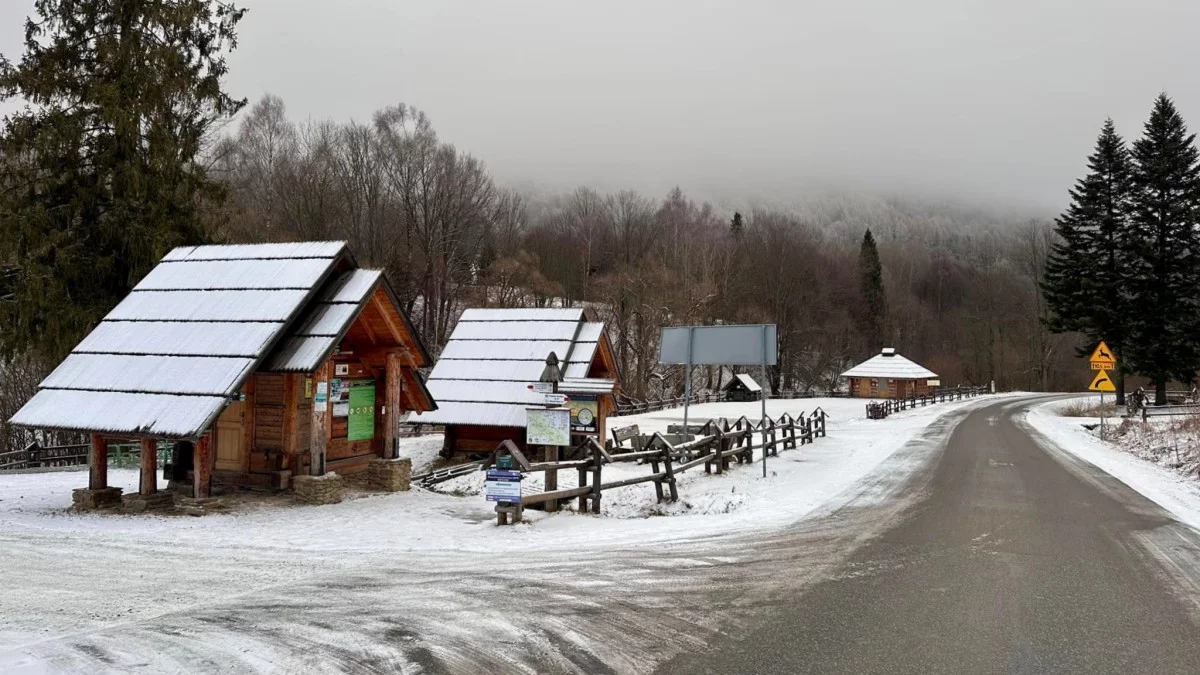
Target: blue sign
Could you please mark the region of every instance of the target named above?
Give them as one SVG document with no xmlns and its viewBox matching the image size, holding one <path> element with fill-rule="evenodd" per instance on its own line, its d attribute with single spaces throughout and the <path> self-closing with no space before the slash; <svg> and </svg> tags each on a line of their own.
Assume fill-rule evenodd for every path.
<svg viewBox="0 0 1200 675">
<path fill-rule="evenodd" d="M 516 470 L 490 469 L 486 472 L 485 489 L 486 500 L 490 502 L 520 502 L 521 496 L 521 472 Z"/>
</svg>

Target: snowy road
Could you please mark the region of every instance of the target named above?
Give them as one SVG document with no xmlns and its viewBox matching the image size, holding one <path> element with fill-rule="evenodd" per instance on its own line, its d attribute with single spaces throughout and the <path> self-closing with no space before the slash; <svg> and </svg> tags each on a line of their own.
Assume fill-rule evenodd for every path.
<svg viewBox="0 0 1200 675">
<path fill-rule="evenodd" d="M 944 452 L 927 476 L 913 475 L 924 493 L 879 535 L 830 568 L 830 573 L 803 592 L 758 604 L 759 612 L 740 634 L 718 641 L 708 650 L 681 655 L 663 666 L 662 672 L 858 673 L 1195 673 L 1200 662 L 1199 594 L 1200 534 L 1130 487 L 1060 448 L 1025 422 L 1029 400 L 1000 402 L 974 410 L 954 428 Z"/>
<path fill-rule="evenodd" d="M 504 672 L 597 673 L 688 672 L 726 663 L 719 673 L 763 669 L 738 660 L 745 650 L 793 645 L 797 628 L 785 623 L 832 584 L 865 582 L 899 572 L 894 556 L 866 555 L 935 499 L 961 443 L 943 459 L 946 442 L 967 428 L 990 434 L 1000 405 L 992 399 L 911 411 L 879 423 L 850 417 L 859 406 L 847 404 L 827 440 L 779 456 L 768 479 L 759 478 L 756 466 L 721 477 L 693 477 L 684 494 L 747 493 L 731 512 L 628 519 L 559 514 L 524 528 L 494 528 L 479 500 L 420 493 L 371 496 L 316 509 L 264 506 L 248 513 L 192 519 L 71 515 L 58 509 L 71 475 L 15 477 L 0 485 L 0 672 Z"/>
</svg>

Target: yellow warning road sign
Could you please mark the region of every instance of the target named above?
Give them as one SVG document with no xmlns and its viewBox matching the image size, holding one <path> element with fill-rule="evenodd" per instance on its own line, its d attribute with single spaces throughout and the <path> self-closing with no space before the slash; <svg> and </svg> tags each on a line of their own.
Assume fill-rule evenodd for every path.
<svg viewBox="0 0 1200 675">
<path fill-rule="evenodd" d="M 1116 360 L 1111 351 L 1105 342 L 1101 341 L 1097 346 L 1089 360 L 1092 369 L 1101 371 L 1114 370 L 1116 365 Z"/>
<path fill-rule="evenodd" d="M 1089 387 L 1089 390 L 1101 392 L 1115 392 L 1116 388 L 1108 374 L 1108 370 L 1100 370 Z"/>
</svg>

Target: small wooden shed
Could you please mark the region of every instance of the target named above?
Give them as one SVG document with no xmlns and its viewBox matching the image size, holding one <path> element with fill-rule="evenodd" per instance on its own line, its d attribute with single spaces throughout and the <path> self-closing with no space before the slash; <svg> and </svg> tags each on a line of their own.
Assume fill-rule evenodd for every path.
<svg viewBox="0 0 1200 675">
<path fill-rule="evenodd" d="M 898 398 L 926 394 L 932 389 L 938 387 L 937 374 L 897 353 L 894 348 L 884 348 L 881 353 L 845 372 L 841 376 L 849 379 L 849 391 L 851 396 L 863 398 Z"/>
<path fill-rule="evenodd" d="M 240 485 L 286 488 L 294 476 L 335 470 L 343 474 L 365 469 L 371 459 L 392 457 L 398 422 L 407 411 L 429 411 L 437 408 L 417 371 L 431 361 L 380 270 L 360 269 L 344 241 L 187 247 L 173 249 L 40 385 L 37 394 L 11 419 L 15 425 L 90 433 L 90 491 L 108 490 L 106 468 L 108 440 L 138 439 L 142 444 L 142 495 L 155 493 L 155 444 L 162 439 L 194 444 L 190 466 L 195 497 L 209 496 L 212 478 Z"/>
<path fill-rule="evenodd" d="M 438 403 L 438 410 L 411 416 L 410 423 L 445 425 L 444 456 L 492 452 L 504 440 L 512 440 L 524 451 L 527 407 L 544 405 L 545 395 L 529 388 L 541 377 L 549 354 L 554 353 L 560 363 L 561 377 L 555 389 L 569 397 L 573 435 L 594 435 L 603 440 L 606 433 L 606 418 L 616 408 L 615 397 L 619 390 L 617 366 L 603 323 L 591 320 L 582 308 L 537 308 L 529 309 L 468 309 L 463 313 L 428 380 L 429 389 Z"/>
<path fill-rule="evenodd" d="M 759 401 L 762 395 L 762 388 L 749 374 L 737 374 L 724 388 L 727 400 L 738 402 Z"/>
</svg>

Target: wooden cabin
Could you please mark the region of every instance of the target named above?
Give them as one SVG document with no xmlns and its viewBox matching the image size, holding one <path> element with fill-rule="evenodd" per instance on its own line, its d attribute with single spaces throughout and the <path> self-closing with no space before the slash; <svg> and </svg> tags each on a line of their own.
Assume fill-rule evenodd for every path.
<svg viewBox="0 0 1200 675">
<path fill-rule="evenodd" d="M 748 374 L 737 374 L 723 389 L 726 395 L 726 400 L 737 402 L 747 402 L 760 400 L 762 393 L 762 387 Z"/>
<path fill-rule="evenodd" d="M 902 398 L 914 395 L 926 394 L 938 386 L 937 374 L 898 354 L 894 348 L 884 348 L 881 353 L 845 372 L 841 376 L 849 379 L 849 391 L 851 396 L 863 398 Z"/>
<path fill-rule="evenodd" d="M 545 404 L 545 395 L 530 388 L 540 380 L 551 352 L 558 358 L 560 371 L 555 390 L 568 396 L 572 414 L 572 433 L 579 442 L 587 435 L 605 438 L 607 416 L 616 409 L 615 395 L 619 392 L 617 365 L 603 323 L 591 321 L 583 309 L 544 308 L 538 309 L 468 309 L 463 313 L 428 380 L 429 389 L 438 403 L 438 410 L 411 416 L 410 423 L 445 426 L 444 455 L 489 453 L 503 440 L 511 440 L 525 450 L 526 408 Z"/>
<path fill-rule="evenodd" d="M 399 420 L 409 411 L 423 412 L 437 408 L 417 371 L 431 361 L 380 270 L 361 269 L 344 242 L 299 243 L 182 247 L 169 252 L 40 385 L 37 393 L 11 420 L 26 427 L 84 432 L 92 435 L 90 491 L 108 489 L 105 470 L 108 440 L 139 439 L 142 443 L 142 494 L 154 494 L 155 442 L 168 439 L 194 451 L 178 455 L 188 466 L 176 467 L 177 476 L 191 471 L 194 495 L 208 496 L 213 479 L 239 485 L 287 488 L 293 476 L 362 471 L 372 459 L 393 457 Z"/>
</svg>

